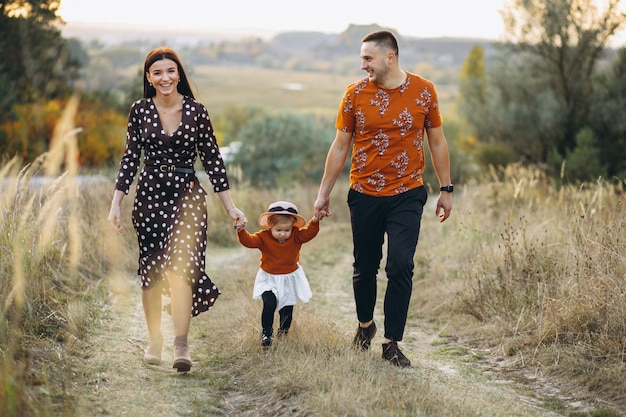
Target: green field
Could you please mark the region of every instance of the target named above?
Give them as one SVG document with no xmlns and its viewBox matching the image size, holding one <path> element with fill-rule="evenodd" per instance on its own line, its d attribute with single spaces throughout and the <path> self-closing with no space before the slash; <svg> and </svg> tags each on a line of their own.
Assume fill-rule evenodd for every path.
<svg viewBox="0 0 626 417">
<path fill-rule="evenodd" d="M 364 72 L 357 75 L 341 75 L 316 72 L 303 72 L 284 70 L 276 70 L 247 67 L 202 66 L 193 68 L 190 77 L 198 92 L 198 97 L 207 107 L 212 114 L 230 106 L 252 106 L 281 111 L 294 111 L 334 116 L 346 86 L 364 76 Z M 450 109 L 456 97 L 457 87 L 451 85 L 442 85 L 437 87 L 442 107 Z"/>
</svg>

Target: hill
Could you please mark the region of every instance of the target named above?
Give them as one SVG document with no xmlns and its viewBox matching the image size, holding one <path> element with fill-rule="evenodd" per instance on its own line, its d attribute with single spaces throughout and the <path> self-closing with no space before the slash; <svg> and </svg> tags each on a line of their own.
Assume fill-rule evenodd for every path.
<svg viewBox="0 0 626 417">
<path fill-rule="evenodd" d="M 350 57 L 352 63 L 363 36 L 371 31 L 384 28 L 377 25 L 351 25 L 339 34 L 316 32 L 266 32 L 247 30 L 200 30 L 168 28 L 151 26 L 97 25 L 77 24 L 66 24 L 60 28 L 64 37 L 78 39 L 84 44 L 99 44 L 105 47 L 115 47 L 132 45 L 146 50 L 152 47 L 165 44 L 177 49 L 195 49 L 199 52 L 209 50 L 201 63 L 268 66 L 267 61 L 277 61 L 285 62 L 292 59 L 334 62 Z M 485 39 L 459 38 L 419 38 L 404 36 L 398 32 L 402 62 L 406 65 L 415 65 L 426 62 L 439 66 L 457 66 L 462 63 L 472 47 L 478 44 L 484 48 L 486 58 L 496 53 L 493 41 Z"/>
</svg>

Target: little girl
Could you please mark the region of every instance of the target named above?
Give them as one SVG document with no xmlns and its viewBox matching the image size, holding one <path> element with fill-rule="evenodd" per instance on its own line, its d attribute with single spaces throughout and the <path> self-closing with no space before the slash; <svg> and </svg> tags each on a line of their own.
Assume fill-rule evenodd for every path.
<svg viewBox="0 0 626 417">
<path fill-rule="evenodd" d="M 303 243 L 307 242 L 314 238 L 319 232 L 319 221 L 313 217 L 307 224 L 304 218 L 298 214 L 296 205 L 287 201 L 278 201 L 269 205 L 268 210 L 259 217 L 258 224 L 264 229 L 251 235 L 242 227 L 237 230 L 238 239 L 244 247 L 260 249 L 260 267 L 256 276 L 253 292 L 253 299 L 263 299 L 263 308 L 261 318 L 262 329 L 261 340 L 261 346 L 266 347 L 272 346 L 274 317 L 275 311 L 278 307 L 280 317 L 278 332 L 279 337 L 287 335 L 292 321 L 293 307 L 296 303 L 296 297 L 307 303 L 312 295 L 307 278 L 302 267 L 299 262 L 300 249 Z"/>
</svg>

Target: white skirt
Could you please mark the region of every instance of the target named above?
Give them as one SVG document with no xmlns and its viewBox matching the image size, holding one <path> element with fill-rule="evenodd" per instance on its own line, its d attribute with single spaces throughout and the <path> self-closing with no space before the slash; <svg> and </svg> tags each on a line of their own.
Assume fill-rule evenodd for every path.
<svg viewBox="0 0 626 417">
<path fill-rule="evenodd" d="M 301 265 L 298 263 L 298 269 L 288 274 L 271 274 L 261 269 L 258 270 L 255 281 L 253 291 L 253 299 L 262 299 L 261 295 L 267 291 L 272 291 L 275 295 L 277 299 L 277 309 L 290 305 L 296 305 L 296 297 L 304 302 L 308 302 L 312 295 L 308 280 Z"/>
</svg>

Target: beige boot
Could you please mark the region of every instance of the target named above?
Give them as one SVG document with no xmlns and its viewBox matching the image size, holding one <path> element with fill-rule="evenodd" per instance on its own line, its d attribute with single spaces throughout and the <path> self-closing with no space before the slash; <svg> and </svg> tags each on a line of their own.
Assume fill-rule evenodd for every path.
<svg viewBox="0 0 626 417">
<path fill-rule="evenodd" d="M 163 341 L 162 335 L 161 337 L 154 339 L 150 339 L 147 349 L 145 350 L 144 359 L 145 363 L 152 365 L 161 365 L 161 357 Z"/>
<path fill-rule="evenodd" d="M 179 372 L 185 372 L 189 371 L 192 365 L 187 340 L 187 336 L 176 336 L 174 343 L 174 360 L 173 367 Z"/>
</svg>

